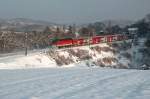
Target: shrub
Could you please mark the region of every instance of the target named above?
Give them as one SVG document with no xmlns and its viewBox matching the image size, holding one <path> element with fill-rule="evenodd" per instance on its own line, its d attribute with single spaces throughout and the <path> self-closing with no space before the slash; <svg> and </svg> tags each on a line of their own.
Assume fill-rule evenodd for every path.
<svg viewBox="0 0 150 99">
<path fill-rule="evenodd" d="M 89 49 L 97 51 L 99 53 L 101 53 L 101 47 L 97 46 L 93 47 L 92 47 Z"/>
<path fill-rule="evenodd" d="M 113 43 L 111 47 L 115 48 L 119 48 L 119 44 L 115 43 Z"/>
<path fill-rule="evenodd" d="M 106 64 L 110 64 L 111 66 L 112 62 L 117 62 L 117 59 L 115 58 L 110 57 L 106 57 L 101 60 Z"/>
<path fill-rule="evenodd" d="M 121 55 L 130 60 L 132 59 L 132 57 L 130 53 L 126 52 L 127 53 L 122 53 Z"/>
<path fill-rule="evenodd" d="M 55 58 L 55 61 L 58 66 L 62 66 L 63 64 L 61 60 L 57 58 L 56 60 Z"/>
<path fill-rule="evenodd" d="M 56 62 L 58 66 L 67 65 L 72 64 L 70 63 L 74 63 L 73 59 L 69 57 L 67 58 L 64 57 L 66 56 L 59 56 L 58 54 L 57 58 L 54 59 Z"/>
<path fill-rule="evenodd" d="M 99 59 L 93 63 L 97 66 L 104 67 L 106 66 L 102 63 L 101 59 Z"/>
<path fill-rule="evenodd" d="M 145 46 L 150 48 L 150 39 L 149 39 L 145 42 Z"/>
<path fill-rule="evenodd" d="M 115 68 L 122 69 L 128 69 L 130 67 L 123 65 L 125 64 L 120 63 L 116 66 L 115 67 Z"/>
<path fill-rule="evenodd" d="M 89 55 L 89 51 L 80 49 L 76 49 L 78 50 L 76 51 L 72 49 L 68 50 L 68 52 L 72 55 L 77 57 L 81 60 L 87 60 L 92 58 L 93 57 Z"/>
</svg>

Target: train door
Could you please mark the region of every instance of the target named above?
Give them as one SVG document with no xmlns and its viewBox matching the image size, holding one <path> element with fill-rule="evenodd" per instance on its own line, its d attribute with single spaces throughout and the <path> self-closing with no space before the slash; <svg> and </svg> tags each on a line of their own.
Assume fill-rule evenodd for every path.
<svg viewBox="0 0 150 99">
<path fill-rule="evenodd" d="M 117 35 L 113 35 L 113 41 L 117 41 Z"/>
<path fill-rule="evenodd" d="M 107 35 L 107 42 L 110 43 L 108 42 L 113 42 L 113 35 L 109 35 L 108 37 Z"/>
</svg>

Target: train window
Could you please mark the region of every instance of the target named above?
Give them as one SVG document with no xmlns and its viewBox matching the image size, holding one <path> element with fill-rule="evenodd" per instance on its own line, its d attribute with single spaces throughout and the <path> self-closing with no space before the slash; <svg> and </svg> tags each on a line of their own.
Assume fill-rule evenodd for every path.
<svg viewBox="0 0 150 99">
<path fill-rule="evenodd" d="M 97 41 L 94 43 L 100 43 L 100 38 L 95 40 Z"/>
<path fill-rule="evenodd" d="M 107 42 L 112 42 L 113 40 L 113 36 L 106 36 L 107 40 Z"/>
<path fill-rule="evenodd" d="M 107 37 L 101 37 L 101 42 L 106 42 L 107 41 Z"/>
<path fill-rule="evenodd" d="M 113 36 L 113 41 L 117 41 L 117 36 Z"/>
<path fill-rule="evenodd" d="M 96 44 L 100 43 L 100 39 L 102 38 L 99 37 L 93 37 L 92 40 L 90 38 L 90 43 Z"/>
<path fill-rule="evenodd" d="M 123 35 L 118 35 L 117 38 L 118 41 L 120 41 L 124 39 Z"/>
</svg>

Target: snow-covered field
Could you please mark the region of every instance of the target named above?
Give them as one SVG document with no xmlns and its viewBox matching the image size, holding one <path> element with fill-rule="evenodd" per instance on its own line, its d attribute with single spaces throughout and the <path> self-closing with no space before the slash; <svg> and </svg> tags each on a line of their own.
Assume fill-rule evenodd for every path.
<svg viewBox="0 0 150 99">
<path fill-rule="evenodd" d="M 148 71 L 132 70 L 121 70 L 111 69 L 89 68 L 64 68 L 54 69 L 51 68 L 47 69 L 38 69 L 6 70 L 0 70 L 0 99 L 150 99 L 150 72 Z"/>
</svg>

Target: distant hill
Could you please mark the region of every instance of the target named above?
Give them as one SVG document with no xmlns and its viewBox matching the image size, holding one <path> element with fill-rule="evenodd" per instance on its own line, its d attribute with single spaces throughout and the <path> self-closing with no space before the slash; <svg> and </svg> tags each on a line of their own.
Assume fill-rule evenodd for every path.
<svg viewBox="0 0 150 99">
<path fill-rule="evenodd" d="M 113 26 L 117 25 L 122 28 L 123 28 L 134 23 L 135 23 L 135 21 L 127 20 L 123 20 L 120 19 L 116 20 L 105 20 L 92 22 L 91 23 L 81 24 L 80 27 L 85 27 L 89 25 L 90 24 L 94 25 L 97 24 L 102 24 L 106 27 L 110 26 L 109 25 Z"/>
<path fill-rule="evenodd" d="M 134 21 L 128 20 L 124 20 L 118 19 L 120 20 L 105 20 L 101 22 L 104 23 L 107 27 L 109 24 L 113 26 L 115 25 L 119 25 L 120 27 L 124 27 L 128 25 L 130 25 L 134 23 Z"/>
<path fill-rule="evenodd" d="M 36 25 L 34 24 L 39 25 L 48 25 L 48 26 L 56 23 L 47 22 L 47 21 L 36 20 L 23 18 L 15 18 L 13 19 L 7 20 L 7 23 L 13 24 L 16 25 L 14 24 L 27 25 Z"/>
<path fill-rule="evenodd" d="M 45 21 L 37 20 L 36 20 L 24 18 L 15 18 L 13 19 L 0 19 L 0 28 L 3 30 L 7 30 L 22 31 L 26 31 L 24 30 L 31 31 L 35 31 L 33 30 L 39 31 L 43 30 L 46 26 L 50 26 L 55 25 L 57 24 Z"/>
<path fill-rule="evenodd" d="M 24 31 L 41 31 L 47 26 L 57 25 L 61 25 L 63 24 L 58 24 L 46 21 L 39 20 L 35 20 L 26 18 L 21 18 L 5 19 L 1 19 L 0 17 L 0 29 L 3 30 L 8 30 L 21 31 L 19 32 Z M 97 21 L 102 23 L 106 26 L 108 26 L 111 22 L 111 26 L 118 25 L 121 27 L 125 27 L 127 25 L 133 24 L 134 22 L 135 21 L 125 20 L 105 20 L 101 21 Z M 88 25 L 86 22 L 85 24 L 79 25 L 77 26 L 79 27 L 83 27 Z"/>
</svg>

